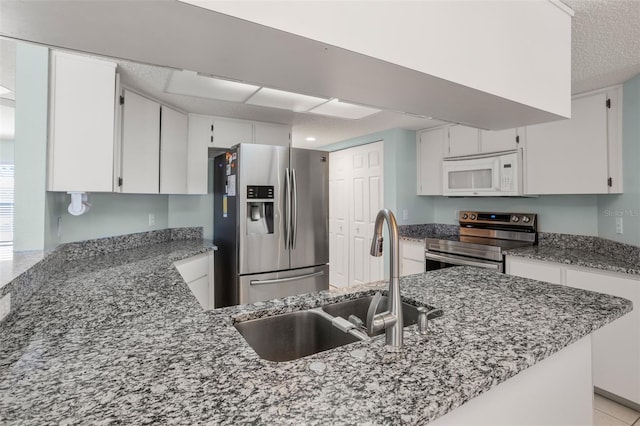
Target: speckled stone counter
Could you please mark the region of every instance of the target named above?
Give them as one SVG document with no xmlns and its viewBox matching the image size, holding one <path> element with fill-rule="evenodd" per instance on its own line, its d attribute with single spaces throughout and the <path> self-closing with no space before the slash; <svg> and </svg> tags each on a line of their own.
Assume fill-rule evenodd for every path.
<svg viewBox="0 0 640 426">
<path fill-rule="evenodd" d="M 403 225 L 399 226 L 399 235 L 401 239 L 409 241 L 422 242 L 427 238 L 442 235 L 457 235 L 459 232 L 459 226 L 455 225 L 441 224 L 418 224 L 414 225 Z"/>
<path fill-rule="evenodd" d="M 405 328 L 405 347 L 399 354 L 385 352 L 383 339 L 352 344 L 290 362 L 278 363 L 261 360 L 231 324 L 235 321 L 298 310 L 372 293 L 380 284 L 293 297 L 256 304 L 204 312 L 171 264 L 206 249 L 195 241 L 176 241 L 68 262 L 0 328 L 0 424 L 101 424 L 105 423 L 214 424 L 424 424 L 452 410 L 631 310 L 631 302 L 619 298 L 466 267 L 457 267 L 401 278 L 402 297 L 443 308 L 444 316 L 431 321 L 429 337 L 418 336 L 415 325 Z M 326 368 L 321 374 L 309 370 L 310 363 L 315 361 L 325 362 Z M 364 349 L 365 360 L 350 356 L 353 349 Z"/>
<path fill-rule="evenodd" d="M 22 306 L 25 301 L 29 299 L 52 274 L 60 270 L 65 262 L 83 258 L 87 258 L 169 241 L 186 240 L 202 240 L 203 227 L 187 227 L 185 228 L 171 228 L 102 238 L 62 244 L 50 250 L 17 252 L 4 253 L 3 258 L 0 262 L 0 304 L 2 304 L 0 311 L 0 322 L 4 321 L 10 315 Z"/>
<path fill-rule="evenodd" d="M 596 237 L 575 235 L 547 233 L 539 233 L 539 245 L 535 246 L 516 249 L 505 251 L 506 255 L 536 260 L 573 265 L 613 272 L 640 275 L 640 247 L 621 243 Z"/>
</svg>

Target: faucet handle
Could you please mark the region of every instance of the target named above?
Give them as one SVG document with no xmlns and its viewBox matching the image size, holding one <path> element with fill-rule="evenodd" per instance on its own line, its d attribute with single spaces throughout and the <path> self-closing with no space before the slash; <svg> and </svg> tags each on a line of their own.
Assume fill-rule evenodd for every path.
<svg viewBox="0 0 640 426">
<path fill-rule="evenodd" d="M 367 314 L 367 322 L 366 320 L 367 327 L 367 332 L 371 335 L 378 330 L 374 328 L 374 321 L 377 310 L 382 298 L 381 292 L 376 292 L 369 306 Z"/>
<path fill-rule="evenodd" d="M 426 307 L 417 307 L 418 314 L 418 318 L 417 322 L 419 334 L 424 335 L 428 335 L 428 315 L 442 310 L 438 308 L 430 310 Z"/>
<path fill-rule="evenodd" d="M 348 317 L 348 321 L 354 325 L 359 329 L 364 329 L 366 328 L 364 323 L 360 318 L 355 315 L 351 315 Z"/>
</svg>

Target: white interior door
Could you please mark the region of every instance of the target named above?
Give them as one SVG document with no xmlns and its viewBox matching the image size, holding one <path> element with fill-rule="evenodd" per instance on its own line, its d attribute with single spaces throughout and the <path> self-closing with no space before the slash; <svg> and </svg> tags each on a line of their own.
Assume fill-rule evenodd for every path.
<svg viewBox="0 0 640 426">
<path fill-rule="evenodd" d="M 347 183 L 348 175 L 348 155 L 341 151 L 330 154 L 330 185 L 329 189 L 330 193 L 330 218 L 329 225 L 330 247 L 330 284 L 339 287 L 343 287 L 349 285 L 349 259 L 348 255 L 349 251 L 348 198 L 348 187 Z"/>
<path fill-rule="evenodd" d="M 370 255 L 370 249 L 376 214 L 383 206 L 383 141 L 339 151 L 331 154 L 330 185 L 330 239 L 331 284 L 337 286 L 361 284 L 384 279 L 384 267 L 383 258 L 375 258 Z"/>
</svg>

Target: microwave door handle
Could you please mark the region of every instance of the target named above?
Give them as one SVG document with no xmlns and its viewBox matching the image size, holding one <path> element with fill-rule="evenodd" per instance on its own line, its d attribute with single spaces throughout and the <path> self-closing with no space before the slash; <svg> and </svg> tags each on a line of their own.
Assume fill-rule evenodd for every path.
<svg viewBox="0 0 640 426">
<path fill-rule="evenodd" d="M 493 188 L 496 192 L 501 190 L 501 180 L 502 176 L 501 174 L 502 172 L 500 166 L 500 160 L 499 158 L 495 158 L 494 163 L 493 171 L 492 171 L 494 183 L 493 181 Z"/>
</svg>

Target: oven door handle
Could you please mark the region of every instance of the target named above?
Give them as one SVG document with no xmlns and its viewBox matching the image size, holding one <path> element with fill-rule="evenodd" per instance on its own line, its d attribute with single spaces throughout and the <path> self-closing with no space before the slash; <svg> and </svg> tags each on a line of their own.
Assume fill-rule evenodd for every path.
<svg viewBox="0 0 640 426">
<path fill-rule="evenodd" d="M 426 259 L 431 260 L 441 261 L 447 263 L 463 266 L 474 266 L 488 269 L 492 269 L 498 271 L 500 270 L 500 266 L 498 264 L 479 262 L 474 261 L 448 257 L 431 253 L 426 253 L 425 256 Z"/>
</svg>

